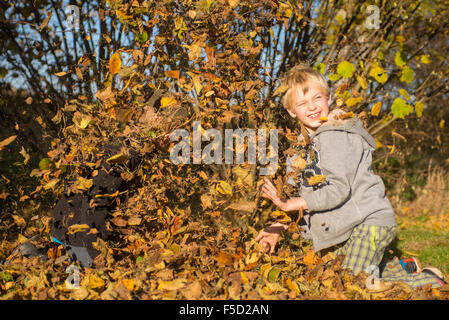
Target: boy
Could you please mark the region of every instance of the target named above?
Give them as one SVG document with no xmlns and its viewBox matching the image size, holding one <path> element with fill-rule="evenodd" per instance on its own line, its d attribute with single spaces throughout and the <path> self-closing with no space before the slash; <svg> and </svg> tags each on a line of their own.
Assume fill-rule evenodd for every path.
<svg viewBox="0 0 449 320">
<path fill-rule="evenodd" d="M 305 231 L 303 233 L 304 238 L 312 240 L 315 252 L 326 249 L 345 255 L 342 266 L 357 274 L 373 266 L 379 266 L 386 248 L 395 237 L 397 231 L 394 211 L 385 194 L 385 187 L 380 177 L 374 174 L 371 168 L 372 153 L 376 148 L 376 143 L 356 117 L 341 117 L 346 113 L 341 110 L 329 111 L 331 96 L 327 83 L 320 73 L 307 65 L 300 64 L 289 71 L 282 82 L 289 88 L 281 100 L 289 115 L 299 120 L 305 128 L 311 141 L 312 153 L 307 155 L 305 171 L 299 177 L 300 197 L 280 199 L 273 184 L 265 177 L 261 196 L 267 198 L 284 211 L 304 210 Z M 403 259 L 402 263 L 407 264 L 405 268 L 398 264 L 385 268 L 382 274 L 382 280 L 393 281 L 405 281 L 414 287 L 429 284 L 435 287 L 443 284 L 442 274 L 438 274 L 438 270 L 432 269 L 421 272 L 418 261 L 414 259 Z M 272 253 L 281 232 L 289 227 L 276 222 L 257 236 L 256 240 Z M 326 182 L 310 186 L 305 175 L 325 175 Z M 408 269 L 415 266 L 415 270 Z"/>
</svg>

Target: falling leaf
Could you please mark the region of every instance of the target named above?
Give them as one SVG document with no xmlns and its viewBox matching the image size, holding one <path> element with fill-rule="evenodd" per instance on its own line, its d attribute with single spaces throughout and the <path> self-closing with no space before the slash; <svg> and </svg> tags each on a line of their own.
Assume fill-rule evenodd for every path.
<svg viewBox="0 0 449 320">
<path fill-rule="evenodd" d="M 81 177 L 78 177 L 75 183 L 75 187 L 80 190 L 87 190 L 91 188 L 93 184 L 93 179 L 89 179 Z"/>
<path fill-rule="evenodd" d="M 324 175 L 315 175 L 307 179 L 308 183 L 312 186 L 318 185 L 319 184 L 325 182 L 326 176 Z"/>
<path fill-rule="evenodd" d="M 353 64 L 347 61 L 341 61 L 337 67 L 337 73 L 341 75 L 344 78 L 351 78 L 355 70 L 355 68 Z"/>
<path fill-rule="evenodd" d="M 28 97 L 25 101 L 28 105 L 32 105 L 31 104 L 33 100 L 32 97 Z"/>
<path fill-rule="evenodd" d="M 114 225 L 115 225 L 119 227 L 125 227 L 127 225 L 127 221 L 120 217 L 116 217 L 110 220 Z"/>
<path fill-rule="evenodd" d="M 53 189 L 55 186 L 60 180 L 61 179 L 56 178 L 49 181 L 49 182 L 44 185 L 44 189 L 46 190 Z"/>
<path fill-rule="evenodd" d="M 393 102 L 392 106 L 391 107 L 391 112 L 394 116 L 398 118 L 402 118 L 402 119 L 413 111 L 413 107 L 410 105 L 406 103 L 406 101 L 400 98 L 396 98 Z"/>
<path fill-rule="evenodd" d="M 424 104 L 421 102 L 417 102 L 415 105 L 415 111 L 418 117 L 421 117 L 424 109 Z"/>
<path fill-rule="evenodd" d="M 88 230 L 91 228 L 86 224 L 76 224 L 68 227 L 68 231 L 67 234 L 73 234 L 79 232 L 83 232 Z"/>
<path fill-rule="evenodd" d="M 123 153 L 120 153 L 113 156 L 112 156 L 105 161 L 109 164 L 120 164 L 125 162 L 126 160 L 127 162 L 128 157 L 127 155 Z"/>
<path fill-rule="evenodd" d="M 355 116 L 353 112 L 346 112 L 346 113 L 339 115 L 339 119 L 343 120 L 346 119 L 353 118 Z"/>
<path fill-rule="evenodd" d="M 179 70 L 169 70 L 165 71 L 165 76 L 168 77 L 172 78 L 179 79 L 180 74 Z"/>
<path fill-rule="evenodd" d="M 396 65 L 400 67 L 404 66 L 406 63 L 406 61 L 407 59 L 405 55 L 402 51 L 397 51 L 399 52 L 396 52 L 394 60 Z"/>
<path fill-rule="evenodd" d="M 361 76 L 357 76 L 356 78 L 358 82 L 363 89 L 367 89 L 368 88 L 368 84 L 366 80 L 362 77 Z"/>
<path fill-rule="evenodd" d="M 273 96 L 276 96 L 282 94 L 288 90 L 289 88 L 289 86 L 287 85 L 282 85 L 280 86 L 274 91 Z"/>
<path fill-rule="evenodd" d="M 5 147 L 14 141 L 17 137 L 17 135 L 12 135 L 14 136 L 11 136 L 1 141 L 0 142 L 0 152 Z"/>
<path fill-rule="evenodd" d="M 162 97 L 161 100 L 161 108 L 163 108 L 174 104 L 177 103 L 177 100 L 171 97 Z"/>
<path fill-rule="evenodd" d="M 142 220 L 140 217 L 133 216 L 128 219 L 128 225 L 133 226 L 135 226 L 140 224 Z"/>
<path fill-rule="evenodd" d="M 419 58 L 422 63 L 427 64 L 431 63 L 432 61 L 431 57 L 429 56 L 431 55 L 425 54 L 423 56 L 422 54 Z"/>
<path fill-rule="evenodd" d="M 346 105 L 349 107 L 351 107 L 358 104 L 362 101 L 363 101 L 363 97 L 352 97 L 347 100 L 346 101 Z"/>
<path fill-rule="evenodd" d="M 59 77 L 60 77 L 65 75 L 69 73 L 69 72 L 62 71 L 54 74 Z"/>
<path fill-rule="evenodd" d="M 224 209 L 231 209 L 239 211 L 243 211 L 246 212 L 251 213 L 257 208 L 257 204 L 253 201 L 241 200 L 241 201 L 233 203 Z"/>
<path fill-rule="evenodd" d="M 412 82 L 414 78 L 414 73 L 412 69 L 407 66 L 406 66 L 402 69 L 400 77 L 400 81 L 403 82 L 408 83 L 408 84 Z"/>
<path fill-rule="evenodd" d="M 111 74 L 112 75 L 116 74 L 121 68 L 121 64 L 122 66 L 120 54 L 121 53 L 115 52 L 111 57 L 109 61 L 109 70 Z"/>
<path fill-rule="evenodd" d="M 380 112 L 382 105 L 382 104 L 380 101 L 376 103 L 372 106 L 371 113 L 371 115 L 376 116 L 378 116 Z"/>
<path fill-rule="evenodd" d="M 221 180 L 221 182 L 220 180 L 216 186 L 216 190 L 222 194 L 231 195 L 232 193 L 232 188 L 230 184 L 226 182 Z"/>
<path fill-rule="evenodd" d="M 47 12 L 47 16 L 39 27 L 39 32 L 41 32 L 48 24 L 52 16 L 53 12 L 53 10 L 52 12 L 51 10 Z"/>
<path fill-rule="evenodd" d="M 20 227 L 25 227 L 26 225 L 26 223 L 23 217 L 16 215 L 12 215 L 14 222 Z"/>
</svg>

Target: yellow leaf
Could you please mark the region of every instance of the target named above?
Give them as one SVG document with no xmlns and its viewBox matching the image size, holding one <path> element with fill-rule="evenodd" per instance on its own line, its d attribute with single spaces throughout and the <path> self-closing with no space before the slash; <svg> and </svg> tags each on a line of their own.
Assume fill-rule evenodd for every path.
<svg viewBox="0 0 449 320">
<path fill-rule="evenodd" d="M 65 75 L 69 72 L 62 71 L 62 72 L 55 73 L 56 76 L 60 77 Z"/>
<path fill-rule="evenodd" d="M 121 68 L 121 58 L 119 53 L 117 52 L 115 52 L 111 57 L 109 63 L 109 70 L 111 74 L 112 75 L 116 74 Z"/>
<path fill-rule="evenodd" d="M 30 157 L 28 153 L 26 151 L 22 145 L 22 149 L 21 149 L 20 153 L 24 158 L 24 164 L 26 165 L 30 159 Z"/>
<path fill-rule="evenodd" d="M 134 290 L 134 280 L 132 279 L 122 279 L 119 283 L 119 285 L 122 284 L 129 290 L 132 291 Z"/>
<path fill-rule="evenodd" d="M 357 78 L 357 80 L 362 88 L 365 89 L 368 87 L 368 84 L 365 79 L 360 76 L 355 77 Z"/>
<path fill-rule="evenodd" d="M 231 8 L 233 9 L 239 4 L 239 0 L 228 0 L 228 2 Z"/>
<path fill-rule="evenodd" d="M 350 98 L 346 101 L 346 105 L 349 107 L 351 107 L 357 104 L 362 101 L 363 101 L 363 97 L 354 97 Z"/>
<path fill-rule="evenodd" d="M 16 139 L 17 135 L 12 135 L 14 136 L 11 136 L 1 141 L 0 142 L 0 150 L 1 150 L 6 146 L 13 142 Z"/>
<path fill-rule="evenodd" d="M 260 268 L 260 272 L 264 280 L 267 280 L 268 278 L 268 274 L 271 269 L 271 263 L 269 263 L 262 265 Z"/>
<path fill-rule="evenodd" d="M 79 121 L 79 123 L 76 121 L 74 121 L 75 123 L 79 128 L 84 129 L 89 125 L 92 119 L 91 116 L 87 115 L 82 117 L 81 121 Z"/>
<path fill-rule="evenodd" d="M 284 212 L 279 210 L 276 210 L 269 215 L 274 218 L 279 222 L 284 223 L 286 223 L 291 222 L 291 218 Z"/>
<path fill-rule="evenodd" d="M 93 180 L 91 179 L 87 179 L 82 177 L 78 177 L 76 182 L 75 183 L 76 188 L 80 190 L 88 190 L 93 184 Z"/>
<path fill-rule="evenodd" d="M 293 160 L 292 165 L 292 167 L 300 171 L 304 171 L 304 170 L 306 166 L 306 162 L 303 158 L 299 157 L 297 157 Z"/>
<path fill-rule="evenodd" d="M 119 190 L 117 190 L 117 191 L 111 194 L 99 194 L 95 195 L 95 198 L 106 197 L 115 197 L 119 195 Z"/>
<path fill-rule="evenodd" d="M 304 264 L 306 264 L 309 268 L 313 268 L 314 266 L 320 262 L 320 260 L 318 256 L 316 255 L 312 249 L 310 249 L 306 254 L 303 259 Z"/>
<path fill-rule="evenodd" d="M 379 140 L 375 139 L 376 145 L 376 149 L 378 149 L 382 148 L 383 145 Z"/>
<path fill-rule="evenodd" d="M 241 201 L 234 203 L 233 203 L 224 209 L 231 209 L 239 211 L 243 211 L 251 213 L 256 209 L 257 205 L 254 201 L 241 200 Z"/>
<path fill-rule="evenodd" d="M 125 162 L 128 158 L 128 156 L 122 153 L 120 153 L 113 156 L 112 156 L 105 161 L 109 164 L 119 164 Z"/>
<path fill-rule="evenodd" d="M 175 99 L 171 97 L 162 97 L 161 100 L 161 108 L 169 106 L 176 103 L 177 102 L 176 99 Z"/>
<path fill-rule="evenodd" d="M 328 118 L 325 116 L 321 117 L 318 119 L 321 121 L 328 121 Z"/>
<path fill-rule="evenodd" d="M 187 280 L 185 279 L 176 279 L 172 281 L 160 281 L 159 286 L 158 284 L 157 290 L 164 290 L 171 291 L 180 289 L 184 288 L 187 282 Z"/>
<path fill-rule="evenodd" d="M 400 43 L 402 43 L 406 40 L 404 36 L 400 35 L 397 35 L 396 37 L 396 41 Z"/>
<path fill-rule="evenodd" d="M 165 76 L 171 78 L 179 79 L 180 74 L 179 70 L 168 70 L 166 71 L 165 72 Z"/>
<path fill-rule="evenodd" d="M 220 180 L 216 186 L 216 190 L 222 194 L 232 195 L 232 188 L 230 184 L 226 182 L 221 180 L 221 182 Z"/>
<path fill-rule="evenodd" d="M 92 289 L 100 288 L 104 287 L 105 283 L 105 281 L 104 280 L 100 278 L 95 275 L 91 275 L 89 278 L 89 282 L 88 287 Z"/>
<path fill-rule="evenodd" d="M 279 95 L 285 92 L 289 89 L 289 86 L 286 85 L 282 85 L 278 87 L 273 94 L 273 96 Z"/>
<path fill-rule="evenodd" d="M 326 177 L 325 175 L 316 175 L 307 179 L 309 184 L 312 186 L 314 186 L 325 181 Z"/>
<path fill-rule="evenodd" d="M 55 186 L 59 181 L 60 180 L 56 178 L 51 180 L 46 184 L 44 185 L 44 189 L 46 190 L 53 189 Z"/>
<path fill-rule="evenodd" d="M 285 283 L 288 288 L 292 291 L 296 293 L 296 295 L 299 295 L 301 293 L 299 288 L 296 282 L 297 281 L 293 281 L 289 278 L 288 278 Z"/>
<path fill-rule="evenodd" d="M 382 104 L 379 100 L 379 102 L 375 103 L 372 108 L 371 111 L 371 115 L 375 116 L 379 116 L 378 115 L 381 109 Z"/>
<path fill-rule="evenodd" d="M 87 230 L 91 228 L 86 224 L 76 224 L 68 227 L 68 231 L 67 234 L 74 234 L 74 233 L 87 231 Z"/>
</svg>

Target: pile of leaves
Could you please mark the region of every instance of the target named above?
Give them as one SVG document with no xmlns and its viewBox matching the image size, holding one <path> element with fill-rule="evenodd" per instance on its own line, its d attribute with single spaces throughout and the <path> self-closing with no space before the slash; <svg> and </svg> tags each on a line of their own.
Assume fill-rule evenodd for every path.
<svg viewBox="0 0 449 320">
<path fill-rule="evenodd" d="M 94 246 L 100 253 L 91 269 L 73 265 L 62 246 L 50 241 L 52 213 L 35 208 L 23 213 L 2 218 L 1 231 L 15 237 L 1 243 L 0 260 L 8 262 L 0 266 L 0 296 L 5 299 L 302 299 L 396 299 L 449 298 L 448 288 L 413 290 L 400 282 L 379 293 L 366 289 L 367 275 L 363 273 L 355 277 L 341 269 L 339 258 L 332 255 L 316 256 L 309 243 L 301 238 L 294 217 L 288 217 L 258 196 L 262 181 L 258 174 L 260 164 L 173 164 L 170 160 L 170 151 L 174 143 L 169 134 L 178 128 L 191 128 L 192 121 L 200 121 L 203 129 L 215 128 L 222 133 L 229 128 L 281 129 L 279 139 L 280 164 L 296 150 L 290 149 L 300 132 L 300 126 L 286 121 L 278 98 L 286 89 L 276 85 L 275 63 L 280 51 L 277 38 L 283 33 L 316 36 L 306 56 L 285 56 L 282 69 L 304 58 L 316 61 L 321 51 L 329 54 L 314 66 L 336 84 L 336 104 L 348 111 L 364 116 L 379 131 L 396 119 L 415 113 L 420 118 L 423 107 L 420 94 L 410 101 L 398 97 L 387 110 L 379 102 L 373 105 L 369 116 L 364 109 L 376 96 L 389 95 L 384 89 L 387 80 L 401 74 L 402 82 L 409 83 L 413 75 L 403 54 L 403 39 L 390 34 L 388 41 L 377 35 L 376 41 L 359 43 L 361 47 L 373 44 L 386 51 L 393 47 L 399 49 L 397 57 L 385 57 L 370 46 L 361 57 L 357 52 L 343 51 L 337 57 L 334 50 L 343 29 L 349 30 L 353 21 L 320 17 L 333 31 L 326 36 L 324 25 L 307 35 L 311 7 L 285 1 L 186 0 L 182 1 L 129 1 L 107 0 L 108 7 L 122 28 L 134 36 L 133 45 L 113 48 L 102 64 L 107 70 L 94 98 L 81 94 L 65 101 L 51 120 L 61 127 L 60 135 L 49 140 L 50 150 L 31 173 L 40 183 L 27 197 L 34 207 L 40 199 L 57 198 L 68 191 L 81 194 L 92 187 L 92 178 L 98 174 L 99 163 L 91 160 L 100 156 L 105 145 L 114 144 L 120 151 L 104 160 L 123 169 L 121 177 L 128 182 L 126 190 L 102 195 L 115 205 L 108 213 L 107 228 L 113 235 L 106 241 L 98 238 Z M 254 240 L 262 228 L 277 220 L 290 221 L 291 226 L 274 255 L 265 254 Z M 56 72 L 56 77 L 81 80 L 91 74 L 90 63 L 96 58 L 86 54 L 67 70 Z M 13 250 L 33 236 L 39 236 L 38 244 L 49 259 L 24 257 Z M 295 192 L 286 183 L 286 168 L 282 167 L 272 178 L 281 194 L 288 196 Z M 132 156 L 137 156 L 138 163 L 132 170 L 122 165 Z M 389 74 L 385 66 L 393 62 L 399 67 Z M 284 44 L 293 51 L 295 41 Z M 79 276 L 79 288 L 73 288 L 73 283 Z M 356 56 L 364 61 L 346 61 Z"/>
</svg>

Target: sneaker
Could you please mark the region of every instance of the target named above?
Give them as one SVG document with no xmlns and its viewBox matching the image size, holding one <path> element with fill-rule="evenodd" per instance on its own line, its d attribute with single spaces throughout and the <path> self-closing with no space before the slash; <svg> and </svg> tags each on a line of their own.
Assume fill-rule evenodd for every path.
<svg viewBox="0 0 449 320">
<path fill-rule="evenodd" d="M 431 274 L 430 275 L 434 276 L 437 280 L 442 286 L 448 283 L 444 280 L 444 278 L 443 273 L 438 269 L 434 267 L 427 267 L 422 270 L 423 273 Z"/>
<path fill-rule="evenodd" d="M 422 271 L 421 266 L 421 265 L 418 259 L 414 257 L 410 258 L 406 258 L 402 259 L 399 261 L 402 267 L 407 273 L 411 273 L 416 274 Z"/>
</svg>

